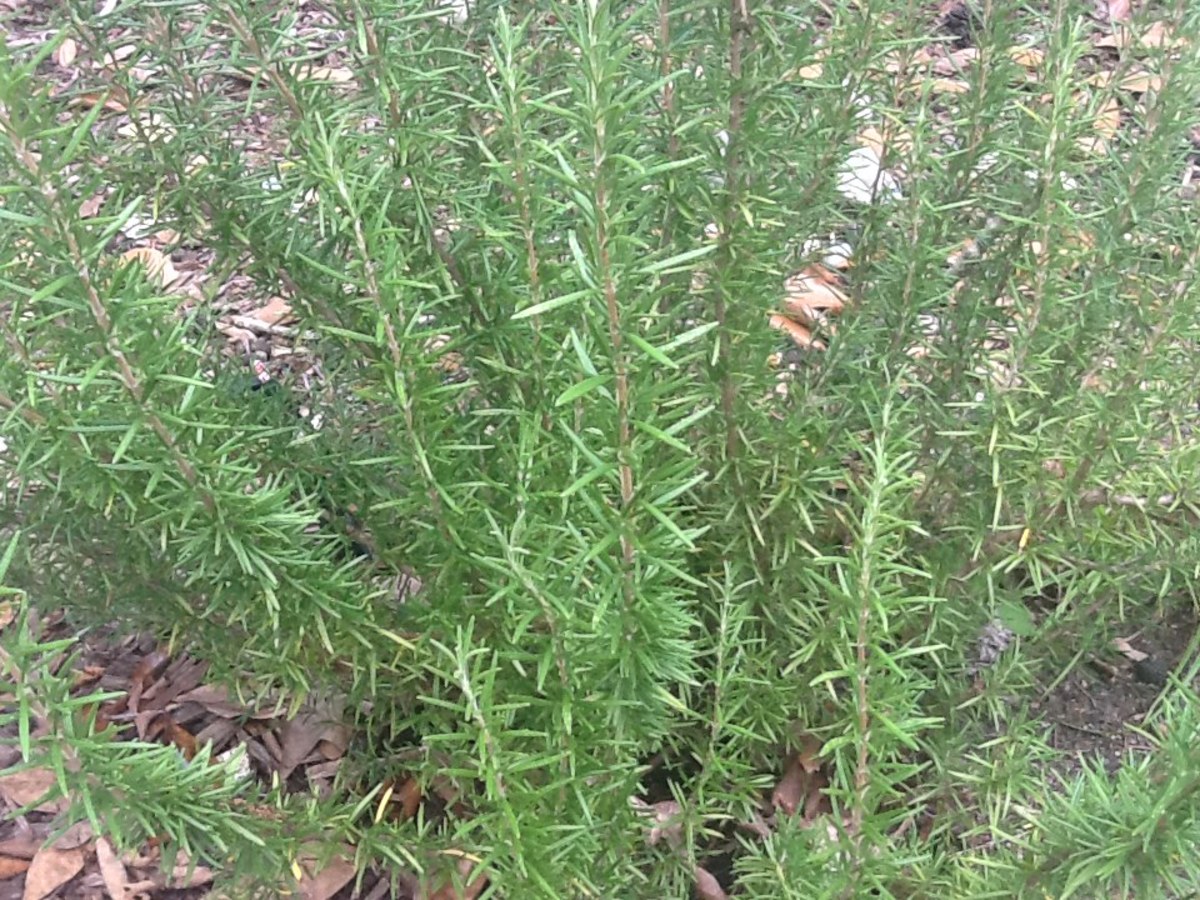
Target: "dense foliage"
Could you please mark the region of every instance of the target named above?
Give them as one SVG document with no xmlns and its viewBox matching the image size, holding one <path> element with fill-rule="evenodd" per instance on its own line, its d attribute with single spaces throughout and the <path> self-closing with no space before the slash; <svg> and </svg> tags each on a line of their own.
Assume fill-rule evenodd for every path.
<svg viewBox="0 0 1200 900">
<path fill-rule="evenodd" d="M 1191 41 L 1097 66 L 1083 3 L 989 3 L 971 33 L 979 52 L 953 95 L 916 73 L 937 21 L 920 3 L 480 2 L 465 19 L 411 0 L 198 4 L 127 1 L 104 15 L 70 5 L 59 23 L 90 59 L 104 60 L 122 34 L 136 49 L 61 90 L 43 77 L 56 44 L 0 50 L 0 459 L 5 479 L 0 525 L 13 537 L 6 580 L 25 600 L 0 657 L 27 761 L 54 765 L 76 806 L 128 845 L 164 833 L 240 877 L 277 875 L 307 839 L 351 842 L 361 863 L 430 871 L 469 852 L 496 897 L 684 897 L 705 865 L 738 897 L 1165 895 L 1196 883 L 1197 779 L 1190 692 L 1177 682 L 1156 714 L 1163 746 L 1110 781 L 1099 766 L 1061 784 L 1025 699 L 1121 628 L 1192 600 L 1195 565 L 1197 212 L 1178 182 L 1189 161 L 1199 69 Z M 164 748 L 106 740 L 82 721 L 31 615 L 63 605 L 73 622 L 146 629 L 206 660 L 248 696 L 344 695 L 357 733 L 333 796 L 261 790 L 282 815 L 262 818 L 237 801 L 260 791 Z M 257 297 L 283 296 L 300 318 L 289 338 L 324 377 L 276 371 L 273 391 L 260 389 L 213 312 L 232 278 Z M 853 246 L 846 309 L 824 329 L 825 350 L 788 348 L 767 324 L 788 275 L 828 252 L 812 241 L 832 234 Z M 186 298 L 121 253 L 141 220 L 205 252 L 205 275 Z M 470 813 L 393 822 L 375 815 L 383 785 L 400 769 L 457 784 Z M 788 762 L 816 739 L 828 812 L 775 816 L 759 836 L 748 829 Z M 882 164 L 900 177 L 870 203 L 847 196 L 845 160 L 867 126 L 884 135 Z M 648 844 L 635 796 L 682 805 L 679 847 Z M 1098 154 L 1084 147 L 1107 103 L 1120 103 L 1122 128 Z M 997 660 L 980 661 L 979 635 L 991 622 L 1011 639 Z M 1010 49 L 1035 42 L 1046 57 L 1029 71 Z M 1162 80 L 1135 94 L 1121 84 L 1133 69 Z M 1189 38 L 1196 12 L 1183 5 L 1175 36 Z"/>
</svg>

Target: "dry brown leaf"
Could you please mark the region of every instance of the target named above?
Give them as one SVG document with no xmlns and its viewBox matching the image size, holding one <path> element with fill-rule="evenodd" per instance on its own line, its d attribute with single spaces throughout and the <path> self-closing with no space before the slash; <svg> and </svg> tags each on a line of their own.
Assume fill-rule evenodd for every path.
<svg viewBox="0 0 1200 900">
<path fill-rule="evenodd" d="M 101 105 L 106 109 L 113 112 L 124 113 L 130 109 L 130 104 L 127 93 L 118 86 L 114 86 L 107 91 L 102 92 L 96 91 L 73 96 L 68 102 L 68 106 L 90 109 L 97 105 Z M 138 106 L 145 102 L 144 98 L 139 98 Z"/>
<path fill-rule="evenodd" d="M 41 812 L 58 812 L 64 805 L 63 799 L 48 800 L 40 803 L 56 785 L 56 776 L 52 770 L 44 768 L 30 768 L 0 777 L 0 799 L 13 808 L 18 808 L 38 803 L 34 809 Z"/>
<path fill-rule="evenodd" d="M 95 835 L 90 823 L 86 820 L 81 820 L 73 824 L 57 838 L 53 842 L 52 846 L 58 850 L 71 850 L 81 848 L 91 843 Z"/>
<path fill-rule="evenodd" d="M 129 43 L 118 47 L 106 53 L 103 57 L 97 64 L 98 67 L 116 67 L 119 63 L 123 62 L 133 56 L 138 50 L 138 44 Z"/>
<path fill-rule="evenodd" d="M 69 67 L 75 60 L 77 56 L 78 48 L 76 41 L 70 37 L 66 37 L 55 50 L 53 54 L 54 61 L 61 67 Z"/>
<path fill-rule="evenodd" d="M 873 150 L 879 158 L 883 158 L 887 155 L 906 154 L 912 150 L 913 142 L 911 133 L 902 126 L 889 123 L 882 130 L 874 126 L 869 126 L 857 135 L 857 141 L 860 146 L 867 147 Z"/>
<path fill-rule="evenodd" d="M 768 320 L 770 327 L 787 333 L 794 343 L 799 347 L 820 350 L 826 349 L 825 344 L 814 338 L 810 330 L 802 325 L 781 314 L 771 314 Z"/>
<path fill-rule="evenodd" d="M 113 900 L 125 900 L 130 896 L 128 875 L 124 866 L 109 842 L 106 838 L 100 838 L 95 845 L 98 866 L 106 889 Z"/>
<path fill-rule="evenodd" d="M 1114 98 L 1109 97 L 1092 120 L 1091 132 L 1080 136 L 1076 141 L 1076 146 L 1082 153 L 1094 155 L 1106 154 L 1112 140 L 1120 130 L 1121 120 L 1121 104 Z"/>
<path fill-rule="evenodd" d="M 282 753 L 277 769 L 281 779 L 285 779 L 315 751 L 320 741 L 329 739 L 331 735 L 337 735 L 344 726 L 339 720 L 341 715 L 341 704 L 337 700 L 316 704 L 313 708 L 301 711 L 293 718 L 285 722 L 278 736 Z"/>
<path fill-rule="evenodd" d="M 352 70 L 343 66 L 336 67 L 304 65 L 296 73 L 296 77 L 300 80 L 310 81 L 333 84 L 346 84 L 354 81 L 354 74 Z"/>
<path fill-rule="evenodd" d="M 1132 19 L 1132 5 L 1131 0 L 1107 0 L 1107 13 L 1109 22 L 1124 22 Z"/>
<path fill-rule="evenodd" d="M 944 76 L 957 76 L 970 68 L 980 57 L 979 48 L 969 47 L 950 52 L 933 60 L 931 68 L 934 74 Z"/>
<path fill-rule="evenodd" d="M 124 261 L 134 261 L 140 264 L 145 270 L 149 279 L 156 282 L 161 287 L 166 287 L 178 278 L 178 274 L 171 263 L 170 258 L 157 249 L 150 247 L 139 247 L 125 251 L 120 258 Z"/>
<path fill-rule="evenodd" d="M 956 94 L 963 94 L 969 92 L 971 88 L 970 84 L 965 81 L 960 79 L 942 78 L 935 78 L 930 83 L 930 88 L 933 93 Z"/>
<path fill-rule="evenodd" d="M 784 773 L 771 795 L 771 805 L 789 816 L 803 809 L 803 821 L 810 822 L 817 815 L 823 799 L 822 791 L 827 785 L 827 780 L 820 770 L 820 742 L 811 735 L 804 735 L 802 742 L 802 748 L 789 757 Z"/>
<path fill-rule="evenodd" d="M 66 850 L 62 850 L 46 847 L 39 851 L 34 857 L 26 874 L 22 900 L 40 900 L 53 896 L 58 889 L 71 880 L 84 868 L 84 851 L 78 848 Z"/>
<path fill-rule="evenodd" d="M 159 113 L 155 112 L 142 113 L 135 121 L 131 121 L 117 128 L 116 132 L 118 136 L 129 140 L 144 139 L 153 143 L 167 143 L 174 139 L 177 133 L 175 126 Z"/>
<path fill-rule="evenodd" d="M 327 900 L 339 891 L 356 876 L 353 847 L 343 846 L 340 853 L 332 857 L 319 870 L 315 870 L 318 864 L 314 855 L 300 861 L 302 876 L 299 881 L 299 893 L 303 900 Z"/>
<path fill-rule="evenodd" d="M 84 219 L 94 217 L 102 207 L 106 198 L 106 192 L 102 191 L 85 200 L 80 204 L 79 211 L 79 217 Z"/>
<path fill-rule="evenodd" d="M 1165 79 L 1160 75 L 1151 73 L 1141 69 L 1135 69 L 1124 73 L 1118 82 L 1114 85 L 1117 89 L 1136 94 L 1151 92 L 1160 93 L 1165 85 Z M 1113 81 L 1115 73 L 1105 70 L 1093 74 L 1087 80 L 1088 84 L 1098 87 L 1108 87 Z"/>
<path fill-rule="evenodd" d="M 791 276 L 784 282 L 785 294 L 783 305 L 787 314 L 801 323 L 810 327 L 818 322 L 822 314 L 837 315 L 843 311 L 847 298 L 840 288 L 838 276 L 821 266 L 814 264 Z"/>
<path fill-rule="evenodd" d="M 0 629 L 4 629 L 15 620 L 16 614 L 16 604 L 11 601 L 4 601 L 0 603 Z"/>
<path fill-rule="evenodd" d="M 682 807 L 677 801 L 671 800 L 659 801 L 653 804 L 648 804 L 635 796 L 630 802 L 633 808 L 638 814 L 650 819 L 654 822 L 649 830 L 646 840 L 648 845 L 652 847 L 665 838 L 672 849 L 678 849 L 682 840 Z"/>
<path fill-rule="evenodd" d="M 266 304 L 245 314 L 250 317 L 269 325 L 280 324 L 293 317 L 292 309 L 289 303 L 281 297 L 275 296 Z"/>
<path fill-rule="evenodd" d="M 419 895 L 422 900 L 475 900 L 487 884 L 487 880 L 484 875 L 480 875 L 471 881 L 467 881 L 477 860 L 463 854 L 457 865 L 457 871 L 461 888 L 457 886 L 454 878 L 445 878 L 441 887 L 431 893 L 424 891 Z"/>
<path fill-rule="evenodd" d="M 1133 662 L 1138 662 L 1149 658 L 1149 655 L 1132 647 L 1126 638 L 1117 637 L 1113 639 L 1112 643 L 1114 648 Z"/>
<path fill-rule="evenodd" d="M 716 878 L 703 867 L 697 865 L 695 869 L 696 895 L 701 900 L 728 900 L 729 896 L 724 890 Z"/>
<path fill-rule="evenodd" d="M 1014 47 L 1009 49 L 1009 55 L 1012 61 L 1025 68 L 1030 69 L 1036 69 L 1041 67 L 1045 58 L 1045 54 L 1043 50 L 1031 47 Z"/>
<path fill-rule="evenodd" d="M 27 871 L 30 866 L 30 860 L 14 857 L 0 856 L 0 880 L 4 880 L 13 878 Z"/>
<path fill-rule="evenodd" d="M 1150 49 L 1175 48 L 1182 46 L 1185 42 L 1181 39 L 1174 36 L 1165 22 L 1157 21 L 1152 23 L 1141 33 L 1135 32 L 1132 28 L 1125 26 L 1115 27 L 1111 33 L 1096 40 L 1095 46 L 1122 50 L 1132 48 Z"/>
<path fill-rule="evenodd" d="M 1066 478 L 1066 470 L 1062 461 L 1058 459 L 1047 459 L 1042 462 L 1041 466 L 1044 471 L 1056 478 L 1061 479 Z"/>
<path fill-rule="evenodd" d="M 402 822 L 410 820 L 416 816 L 422 799 L 422 791 L 419 783 L 415 778 L 409 777 L 393 795 L 393 802 L 399 805 L 398 821 Z"/>
</svg>

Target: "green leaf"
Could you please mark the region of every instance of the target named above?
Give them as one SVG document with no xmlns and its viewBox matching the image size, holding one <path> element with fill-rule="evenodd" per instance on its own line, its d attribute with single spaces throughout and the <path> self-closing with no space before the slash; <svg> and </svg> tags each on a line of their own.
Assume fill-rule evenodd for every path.
<svg viewBox="0 0 1200 900">
<path fill-rule="evenodd" d="M 565 390 L 555 399 L 554 406 L 560 407 L 582 397 L 611 380 L 611 375 L 605 374 L 598 374 L 584 379 Z"/>
<path fill-rule="evenodd" d="M 657 261 L 641 268 L 640 273 L 645 274 L 669 274 L 682 271 L 688 271 L 690 267 L 686 264 L 710 255 L 717 250 L 718 245 L 714 242 L 688 250 L 662 260 Z"/>
<path fill-rule="evenodd" d="M 516 312 L 511 316 L 511 320 L 519 320 L 549 312 L 578 301 L 594 293 L 590 290 L 580 290 L 546 300 Z"/>
</svg>

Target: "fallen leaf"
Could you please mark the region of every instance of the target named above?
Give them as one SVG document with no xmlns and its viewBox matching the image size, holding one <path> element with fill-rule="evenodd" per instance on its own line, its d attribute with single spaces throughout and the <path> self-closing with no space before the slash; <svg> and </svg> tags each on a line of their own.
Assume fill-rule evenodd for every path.
<svg viewBox="0 0 1200 900">
<path fill-rule="evenodd" d="M 297 70 L 296 76 L 299 80 L 312 81 L 333 84 L 346 84 L 354 81 L 354 71 L 348 68 L 340 66 L 336 67 L 306 65 Z"/>
<path fill-rule="evenodd" d="M 678 849 L 682 841 L 682 807 L 676 800 L 663 800 L 650 805 L 636 797 L 631 797 L 630 804 L 639 815 L 651 819 L 654 823 L 648 831 L 646 841 L 649 846 L 654 847 L 664 838 L 672 849 Z"/>
<path fill-rule="evenodd" d="M 166 713 L 162 713 L 164 720 L 163 736 L 180 751 L 184 758 L 189 761 L 195 758 L 198 751 L 196 738 L 185 728 L 177 723 Z"/>
<path fill-rule="evenodd" d="M 76 59 L 78 48 L 76 41 L 72 37 L 67 37 L 58 45 L 53 54 L 53 59 L 61 67 L 69 67 Z"/>
<path fill-rule="evenodd" d="M 277 296 L 271 298 L 269 302 L 263 306 L 248 312 L 244 314 L 268 325 L 276 325 L 292 318 L 293 314 L 290 304 L 282 298 Z"/>
<path fill-rule="evenodd" d="M 695 869 L 696 895 L 702 900 L 728 900 L 729 896 L 724 890 L 716 878 L 703 867 L 697 865 Z"/>
<path fill-rule="evenodd" d="M 858 145 L 872 149 L 878 157 L 904 155 L 910 152 L 913 147 L 913 139 L 911 133 L 902 126 L 892 123 L 887 123 L 882 130 L 874 126 L 869 126 L 856 136 Z"/>
<path fill-rule="evenodd" d="M 167 120 L 162 114 L 155 112 L 150 112 L 141 115 L 137 118 L 117 128 L 116 133 L 119 137 L 131 140 L 145 140 L 152 143 L 167 143 L 174 139 L 177 133 L 174 125 Z"/>
<path fill-rule="evenodd" d="M 106 889 L 112 900 L 125 900 L 130 897 L 128 875 L 124 866 L 109 842 L 106 838 L 100 838 L 95 845 L 98 866 Z"/>
<path fill-rule="evenodd" d="M 1131 48 L 1151 49 L 1174 48 L 1182 46 L 1185 42 L 1181 39 L 1173 36 L 1166 23 L 1157 20 L 1140 33 L 1127 26 L 1118 26 L 1109 34 L 1103 36 L 1095 41 L 1095 47 L 1123 50 Z"/>
<path fill-rule="evenodd" d="M 1045 58 L 1045 54 L 1043 50 L 1031 47 L 1014 47 L 1009 49 L 1009 55 L 1012 61 L 1025 68 L 1030 69 L 1036 69 L 1041 67 Z"/>
<path fill-rule="evenodd" d="M 26 820 L 18 823 L 10 836 L 0 841 L 0 856 L 22 859 L 27 861 L 32 859 L 44 844 L 50 828 L 49 822 L 43 821 L 34 826 Z"/>
<path fill-rule="evenodd" d="M 1127 639 L 1118 637 L 1112 640 L 1113 648 L 1132 661 L 1137 662 L 1142 661 L 1149 658 L 1149 655 L 1132 647 Z"/>
<path fill-rule="evenodd" d="M 781 314 L 771 314 L 768 319 L 770 327 L 786 332 L 795 344 L 800 347 L 821 350 L 827 349 L 824 343 L 814 338 L 810 330 L 804 326 Z"/>
<path fill-rule="evenodd" d="M 138 45 L 134 43 L 122 45 L 112 50 L 107 52 L 97 64 L 98 67 L 115 67 L 120 63 L 132 57 L 138 50 Z"/>
<path fill-rule="evenodd" d="M 0 799 L 13 808 L 19 808 L 38 804 L 32 808 L 40 812 L 58 812 L 65 802 L 61 799 L 44 799 L 56 787 L 57 780 L 53 770 L 42 768 L 29 768 L 0 777 Z"/>
<path fill-rule="evenodd" d="M 84 868 L 84 851 L 78 848 L 66 850 L 62 850 L 46 847 L 39 851 L 34 857 L 26 874 L 22 900 L 42 900 L 53 895 L 61 887 L 72 879 Z"/>
<path fill-rule="evenodd" d="M 957 76 L 966 70 L 980 58 L 980 49 L 973 47 L 968 47 L 956 50 L 933 60 L 932 65 L 932 70 L 936 75 L 949 76 Z"/>
<path fill-rule="evenodd" d="M 1151 73 L 1141 69 L 1135 69 L 1124 73 L 1118 82 L 1114 85 L 1117 89 L 1136 94 L 1151 92 L 1160 93 L 1165 85 L 1165 79 L 1160 75 Z M 1113 82 L 1114 72 L 1105 70 L 1093 74 L 1087 80 L 1088 84 L 1098 87 L 1107 87 Z"/>
<path fill-rule="evenodd" d="M 177 279 L 178 275 L 169 258 L 159 250 L 151 247 L 141 247 L 128 250 L 122 254 L 121 259 L 125 261 L 134 261 L 140 264 L 145 270 L 149 279 L 158 283 L 159 287 L 165 287 Z"/>
<path fill-rule="evenodd" d="M 30 868 L 30 860 L 12 857 L 0 856 L 0 880 L 4 880 L 12 878 L 25 872 Z"/>
<path fill-rule="evenodd" d="M 327 900 L 343 888 L 356 875 L 356 868 L 353 861 L 354 855 L 353 848 L 345 845 L 338 854 L 334 856 L 318 870 L 314 871 L 317 865 L 316 858 L 312 856 L 300 861 L 302 876 L 299 880 L 299 895 L 306 900 Z"/>
<path fill-rule="evenodd" d="M 970 84 L 965 81 L 960 79 L 940 78 L 934 78 L 930 84 L 932 93 L 957 94 L 961 94 L 968 93 L 971 89 Z"/>
<path fill-rule="evenodd" d="M 1132 5 L 1131 0 L 1108 0 L 1107 5 L 1107 13 L 1109 22 L 1122 22 L 1130 20 L 1132 16 Z"/>
<path fill-rule="evenodd" d="M 52 843 L 53 848 L 57 850 L 71 850 L 80 848 L 92 842 L 95 835 L 90 823 L 85 819 L 74 823 L 56 839 Z"/>
<path fill-rule="evenodd" d="M 784 283 L 785 293 L 783 305 L 788 315 L 805 325 L 811 327 L 819 322 L 823 314 L 838 315 L 843 311 L 847 298 L 838 286 L 838 278 L 822 266 L 813 265 L 789 277 Z"/>
<path fill-rule="evenodd" d="M 475 900 L 487 883 L 486 877 L 482 874 L 468 882 L 472 869 L 477 861 L 464 855 L 457 864 L 457 872 L 460 877 L 461 888 L 454 878 L 447 878 L 442 886 L 432 893 L 421 892 L 421 900 Z"/>
<path fill-rule="evenodd" d="M 1084 153 L 1100 155 L 1106 153 L 1112 139 L 1119 133 L 1121 122 L 1121 105 L 1115 98 L 1109 97 L 1104 102 L 1100 109 L 1092 119 L 1090 133 L 1080 136 L 1075 145 Z"/>
<path fill-rule="evenodd" d="M 72 97 L 68 102 L 68 106 L 90 109 L 98 105 L 109 111 L 120 113 L 124 113 L 128 111 L 131 105 L 125 91 L 118 86 L 114 86 L 107 91 L 102 92 L 96 91 L 80 94 Z M 139 99 L 139 104 L 146 101 Z"/>
<path fill-rule="evenodd" d="M 4 629 L 15 620 L 16 614 L 16 604 L 11 601 L 4 601 L 0 603 L 0 629 Z"/>
<path fill-rule="evenodd" d="M 398 803 L 400 808 L 398 821 L 402 822 L 410 820 L 416 816 L 422 799 L 422 791 L 419 783 L 415 778 L 409 777 L 393 795 L 393 802 Z"/>
<path fill-rule="evenodd" d="M 789 816 L 803 810 L 803 820 L 809 822 L 815 816 L 822 800 L 822 791 L 827 782 L 820 772 L 819 750 L 821 744 L 810 735 L 804 737 L 802 749 L 789 757 L 784 773 L 771 794 L 771 805 Z"/>
<path fill-rule="evenodd" d="M 79 217 L 84 219 L 94 217 L 102 207 L 106 198 L 106 192 L 103 191 L 85 200 L 80 204 L 79 211 Z"/>
<path fill-rule="evenodd" d="M 338 701 L 326 701 L 300 712 L 293 718 L 285 722 L 278 736 L 282 752 L 277 768 L 280 778 L 285 779 L 313 753 L 320 741 L 338 733 L 343 726 L 340 720 L 342 704 Z"/>
</svg>

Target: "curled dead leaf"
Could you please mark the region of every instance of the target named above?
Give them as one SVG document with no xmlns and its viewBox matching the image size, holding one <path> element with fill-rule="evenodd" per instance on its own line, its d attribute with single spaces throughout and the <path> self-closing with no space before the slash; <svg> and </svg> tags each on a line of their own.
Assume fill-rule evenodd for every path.
<svg viewBox="0 0 1200 900">
<path fill-rule="evenodd" d="M 1149 655 L 1132 647 L 1127 638 L 1118 637 L 1113 639 L 1112 644 L 1117 651 L 1135 663 L 1148 659 Z"/>
</svg>

